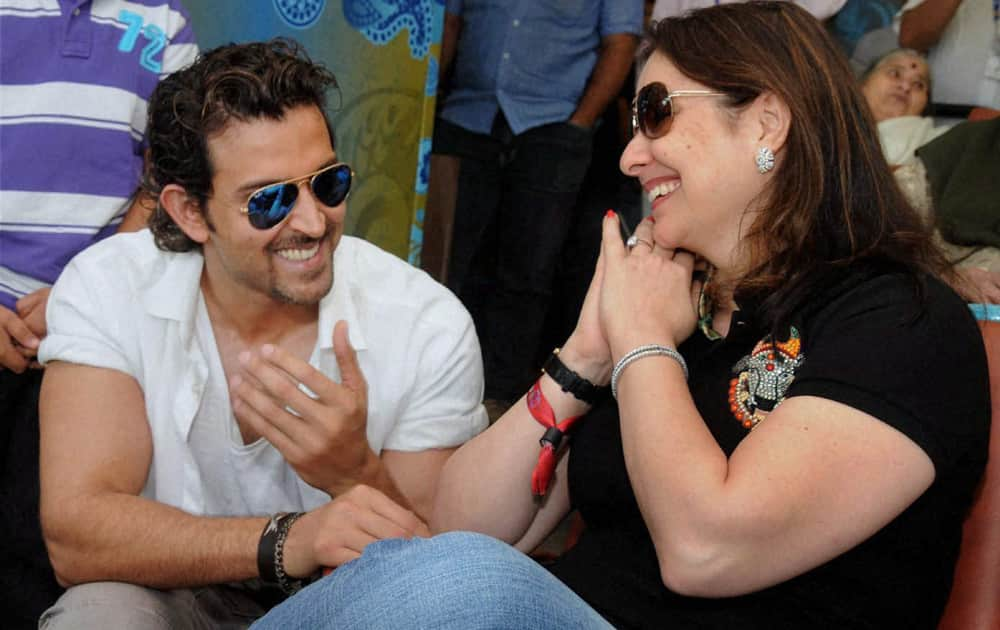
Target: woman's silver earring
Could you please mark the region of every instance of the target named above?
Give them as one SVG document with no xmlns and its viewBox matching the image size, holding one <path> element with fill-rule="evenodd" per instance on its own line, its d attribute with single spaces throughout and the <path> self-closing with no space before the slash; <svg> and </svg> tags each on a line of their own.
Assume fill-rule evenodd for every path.
<svg viewBox="0 0 1000 630">
<path fill-rule="evenodd" d="M 775 154 L 767 147 L 760 147 L 756 153 L 755 160 L 759 174 L 765 174 L 774 168 Z"/>
</svg>

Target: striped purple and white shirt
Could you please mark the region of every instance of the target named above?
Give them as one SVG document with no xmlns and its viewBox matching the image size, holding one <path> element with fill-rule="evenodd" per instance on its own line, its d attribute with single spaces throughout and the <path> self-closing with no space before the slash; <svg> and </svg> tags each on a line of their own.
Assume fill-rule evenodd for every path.
<svg viewBox="0 0 1000 630">
<path fill-rule="evenodd" d="M 0 305 L 11 309 L 18 298 L 52 284 L 73 255 L 116 230 L 140 181 L 147 100 L 161 77 L 190 63 L 198 53 L 189 17 L 179 0 L 0 0 L 0 239 Z"/>
</svg>

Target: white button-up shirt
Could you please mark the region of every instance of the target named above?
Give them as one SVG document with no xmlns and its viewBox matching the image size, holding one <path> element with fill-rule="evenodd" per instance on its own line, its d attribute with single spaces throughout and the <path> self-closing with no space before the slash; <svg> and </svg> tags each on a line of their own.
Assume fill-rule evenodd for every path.
<svg viewBox="0 0 1000 630">
<path fill-rule="evenodd" d="M 304 483 L 272 445 L 263 439 L 244 445 L 231 409 L 226 380 L 200 288 L 203 258 L 199 252 L 175 253 L 157 250 L 149 230 L 107 238 L 74 258 L 54 286 L 47 307 L 48 334 L 38 352 L 41 362 L 62 361 L 117 370 L 134 378 L 143 390 L 155 454 L 142 495 L 195 514 L 223 516 L 259 515 L 277 511 L 310 510 L 330 500 L 327 494 Z M 347 321 L 351 342 L 368 385 L 367 438 L 373 450 L 416 451 L 457 446 L 481 431 L 488 424 L 481 402 L 483 379 L 480 351 L 471 318 L 456 297 L 424 273 L 363 240 L 343 236 L 334 255 L 334 287 L 320 302 L 318 336 L 310 363 L 337 382 L 339 371 L 332 347 L 332 330 L 337 320 Z"/>
</svg>

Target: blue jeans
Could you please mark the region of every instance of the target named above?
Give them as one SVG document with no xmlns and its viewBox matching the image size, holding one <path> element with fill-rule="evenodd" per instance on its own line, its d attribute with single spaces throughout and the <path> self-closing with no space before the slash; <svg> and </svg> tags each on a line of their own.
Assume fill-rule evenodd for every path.
<svg viewBox="0 0 1000 630">
<path fill-rule="evenodd" d="M 454 531 L 428 539 L 393 539 L 376 542 L 366 548 L 361 558 L 346 564 L 273 609 L 252 626 L 253 630 L 315 629 L 360 630 L 424 628 L 467 630 L 507 629 L 607 629 L 613 627 L 566 586 L 537 563 L 508 545 L 484 535 Z"/>
</svg>

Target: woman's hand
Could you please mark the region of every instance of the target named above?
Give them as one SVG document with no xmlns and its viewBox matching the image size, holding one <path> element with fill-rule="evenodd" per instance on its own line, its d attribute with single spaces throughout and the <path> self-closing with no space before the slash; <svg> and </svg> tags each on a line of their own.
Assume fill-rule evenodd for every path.
<svg viewBox="0 0 1000 630">
<path fill-rule="evenodd" d="M 641 222 L 635 232 L 636 246 L 629 250 L 619 236 L 616 216 L 604 220 L 601 256 L 603 260 L 603 274 L 598 311 L 602 329 L 614 357 L 618 357 L 640 345 L 655 343 L 676 347 L 692 333 L 697 322 L 697 294 L 701 284 L 691 282 L 695 261 L 694 255 L 685 251 L 664 248 L 655 242 L 653 234 L 653 221 L 648 219 Z"/>
<path fill-rule="evenodd" d="M 603 252 L 598 257 L 594 274 L 586 295 L 575 329 L 560 351 L 560 357 L 566 365 L 596 385 L 608 384 L 613 366 L 610 349 L 600 324 L 599 303 L 604 274 Z M 605 224 L 619 219 L 610 209 L 604 221 Z"/>
</svg>

